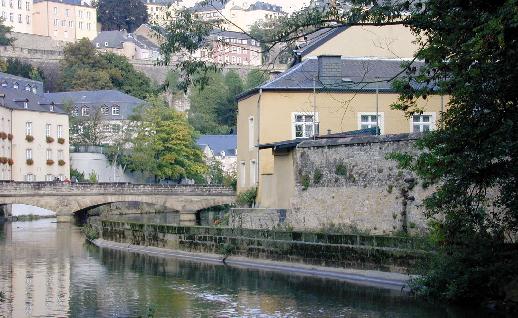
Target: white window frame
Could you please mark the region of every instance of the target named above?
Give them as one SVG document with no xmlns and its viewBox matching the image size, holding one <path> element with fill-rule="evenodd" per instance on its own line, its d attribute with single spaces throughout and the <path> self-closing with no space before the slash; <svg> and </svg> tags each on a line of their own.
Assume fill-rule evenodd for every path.
<svg viewBox="0 0 518 318">
<path fill-rule="evenodd" d="M 112 116 L 119 116 L 120 114 L 120 106 L 112 106 L 111 111 L 112 109 Z"/>
<path fill-rule="evenodd" d="M 47 174 L 45 177 L 45 181 L 49 182 L 54 181 L 54 176 L 51 174 Z"/>
<path fill-rule="evenodd" d="M 240 185 L 243 187 L 245 187 L 246 183 L 246 165 L 245 161 L 240 161 L 239 170 Z"/>
<path fill-rule="evenodd" d="M 64 160 L 64 151 L 62 150 L 58 150 L 57 155 L 57 159 L 60 160 Z"/>
<path fill-rule="evenodd" d="M 300 138 L 309 138 L 313 136 L 316 132 L 319 122 L 319 114 L 317 111 L 316 113 L 312 112 L 293 112 L 291 115 L 291 119 L 292 137 L 293 139 Z M 302 123 L 300 124 L 308 125 L 308 124 L 313 126 L 313 135 L 311 136 L 304 136 L 305 134 L 305 129 L 303 129 L 303 136 L 301 137 L 297 137 L 296 134 L 296 127 L 297 123 Z M 310 122 L 296 122 L 296 117 L 298 116 L 315 116 L 315 120 Z"/>
<path fill-rule="evenodd" d="M 26 122 L 25 129 L 25 134 L 28 135 L 32 135 L 32 122 Z"/>
<path fill-rule="evenodd" d="M 31 173 L 27 173 L 29 174 L 26 174 L 24 179 L 25 179 L 26 182 L 31 182 L 35 181 L 35 175 Z"/>
<path fill-rule="evenodd" d="M 57 125 L 57 138 L 63 138 L 63 125 Z"/>
<path fill-rule="evenodd" d="M 248 119 L 248 139 L 249 149 L 254 149 L 255 147 L 255 121 L 254 116 L 249 116 Z"/>
<path fill-rule="evenodd" d="M 84 106 L 82 107 L 81 108 L 81 116 L 84 117 L 88 117 L 90 115 L 89 112 L 89 107 L 85 106 Z"/>
<path fill-rule="evenodd" d="M 249 173 L 250 177 L 250 186 L 255 186 L 257 182 L 257 162 L 255 159 L 251 159 L 253 160 L 250 160 L 250 166 L 249 164 L 250 169 Z"/>
<path fill-rule="evenodd" d="M 430 116 L 430 120 L 429 124 L 430 128 L 430 132 L 436 129 L 436 112 L 424 112 L 421 114 L 413 114 L 409 120 L 410 131 L 411 133 L 415 133 L 422 132 L 422 128 L 420 128 L 420 131 L 414 131 L 414 120 L 413 116 Z M 418 122 L 420 123 L 416 123 L 422 127 L 425 122 Z"/>
<path fill-rule="evenodd" d="M 52 160 L 53 155 L 52 153 L 52 149 L 46 149 L 46 160 Z"/>
<path fill-rule="evenodd" d="M 379 113 L 373 112 L 358 112 L 357 115 L 357 122 L 358 128 L 360 131 L 362 124 L 361 118 L 363 115 L 370 116 L 377 115 L 379 116 L 378 121 L 379 128 L 381 136 L 382 135 L 383 135 L 385 130 L 384 127 L 384 121 L 385 115 L 384 117 L 384 112 L 377 112 Z M 369 127 L 371 128 L 375 127 L 374 125 L 373 127 Z"/>
<path fill-rule="evenodd" d="M 26 150 L 26 160 L 28 160 L 32 159 L 32 150 L 33 149 L 29 148 L 27 149 Z"/>
<path fill-rule="evenodd" d="M 46 137 L 50 137 L 51 135 L 51 124 L 46 124 L 45 129 L 45 135 Z"/>
</svg>

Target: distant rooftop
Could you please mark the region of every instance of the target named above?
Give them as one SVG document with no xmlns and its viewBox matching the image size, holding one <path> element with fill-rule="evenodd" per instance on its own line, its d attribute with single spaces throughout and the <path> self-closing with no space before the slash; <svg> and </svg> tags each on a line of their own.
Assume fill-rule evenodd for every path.
<svg viewBox="0 0 518 318">
<path fill-rule="evenodd" d="M 154 50 L 158 51 L 159 49 L 156 45 L 147 39 L 145 37 L 124 31 L 119 31 L 116 30 L 112 31 L 103 31 L 99 33 L 92 41 L 97 48 L 108 48 L 123 49 L 123 42 L 131 42 L 141 48 Z"/>
<path fill-rule="evenodd" d="M 237 135 L 201 135 L 197 142 L 198 146 L 207 146 L 218 156 L 223 150 L 226 155 L 236 155 L 237 143 Z"/>
</svg>

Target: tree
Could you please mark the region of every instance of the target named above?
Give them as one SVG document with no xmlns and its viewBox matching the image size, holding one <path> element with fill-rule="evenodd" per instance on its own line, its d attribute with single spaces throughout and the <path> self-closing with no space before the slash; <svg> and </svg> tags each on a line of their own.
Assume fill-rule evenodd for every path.
<svg viewBox="0 0 518 318">
<path fill-rule="evenodd" d="M 99 0 L 97 4 L 98 20 L 101 23 L 103 31 L 118 30 L 127 30 L 128 32 L 132 32 L 142 24 L 147 23 L 148 19 L 148 15 L 146 7 L 142 0 L 127 0 L 123 1 L 117 0 Z"/>
<path fill-rule="evenodd" d="M 76 43 L 72 43 L 67 45 L 64 50 L 64 57 L 61 63 L 61 67 L 63 74 L 63 87 L 65 91 L 82 90 L 117 89 L 138 98 L 144 99 L 156 93 L 149 78 L 142 73 L 134 69 L 133 65 L 130 64 L 126 57 L 111 53 L 99 53 L 87 39 L 81 39 Z"/>
<path fill-rule="evenodd" d="M 164 100 L 157 97 L 149 99 L 149 106 L 142 109 L 140 114 L 136 116 L 140 121 L 133 143 L 128 168 L 133 171 L 137 171 L 149 176 L 153 176 L 159 180 L 174 180 L 179 181 L 185 178 L 200 180 L 207 170 L 202 151 L 196 144 L 196 136 L 194 130 L 188 123 L 184 115 L 167 106 Z"/>
<path fill-rule="evenodd" d="M 248 72 L 247 75 L 245 82 L 245 90 L 253 89 L 254 88 L 266 82 L 269 78 L 268 74 L 266 71 L 258 69 L 253 69 Z"/>
<path fill-rule="evenodd" d="M 7 58 L 3 67 L 6 68 L 2 71 L 9 74 L 29 78 L 34 80 L 43 81 L 44 77 L 43 69 L 33 67 L 30 63 L 24 62 L 17 58 Z"/>
<path fill-rule="evenodd" d="M 90 109 L 90 115 L 86 117 L 76 115 L 77 111 L 76 106 L 71 102 L 66 101 L 64 107 L 69 115 L 70 137 L 70 143 L 75 146 L 99 146 L 105 143 L 108 137 L 103 128 L 107 123 L 104 119 L 100 108 L 94 108 Z"/>
<path fill-rule="evenodd" d="M 14 42 L 14 38 L 10 37 L 9 35 L 12 30 L 12 28 L 4 25 L 4 19 L 2 18 L 0 18 L 0 45 L 2 46 L 6 46 L 10 45 Z"/>
</svg>

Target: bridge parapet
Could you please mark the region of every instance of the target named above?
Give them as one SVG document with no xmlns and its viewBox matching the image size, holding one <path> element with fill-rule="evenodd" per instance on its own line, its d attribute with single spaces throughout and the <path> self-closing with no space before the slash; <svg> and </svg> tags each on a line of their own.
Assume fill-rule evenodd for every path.
<svg viewBox="0 0 518 318">
<path fill-rule="evenodd" d="M 93 184 L 87 183 L 74 183 L 68 184 L 61 182 L 0 182 L 0 195 L 15 195 L 32 194 L 39 195 L 50 194 L 54 195 L 59 194 L 72 194 L 76 195 L 101 194 L 159 194 L 182 195 L 188 195 L 235 196 L 235 191 L 230 187 L 206 185 L 174 185 L 152 184 L 111 183 L 97 183 Z"/>
</svg>

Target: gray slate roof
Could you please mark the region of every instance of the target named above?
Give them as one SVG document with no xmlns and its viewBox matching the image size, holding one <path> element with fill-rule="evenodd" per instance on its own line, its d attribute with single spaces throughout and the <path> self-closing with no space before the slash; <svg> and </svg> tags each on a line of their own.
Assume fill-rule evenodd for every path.
<svg viewBox="0 0 518 318">
<path fill-rule="evenodd" d="M 22 89 L 15 89 L 11 87 L 0 87 L 0 105 L 10 109 L 30 111 L 43 112 L 52 112 L 62 114 L 66 114 L 66 113 L 61 105 L 52 105 L 51 101 L 47 100 L 44 96 L 36 94 L 26 91 Z M 25 108 L 25 101 L 27 104 L 27 108 Z M 53 107 L 53 111 L 51 111 L 51 107 Z"/>
<path fill-rule="evenodd" d="M 208 146 L 217 156 L 223 151 L 227 155 L 235 156 L 237 147 L 237 135 L 201 135 L 197 142 L 198 146 Z"/>
<path fill-rule="evenodd" d="M 52 101 L 58 105 L 62 106 L 68 102 L 72 103 L 78 107 L 87 106 L 95 109 L 104 106 L 120 106 L 120 116 L 112 116 L 110 111 L 109 119 L 116 120 L 126 119 L 133 114 L 135 108 L 146 103 L 144 101 L 116 90 L 99 90 L 97 91 L 80 91 L 70 92 L 48 93 L 45 94 L 45 98 L 50 101 Z"/>
<path fill-rule="evenodd" d="M 403 71 L 402 64 L 405 60 L 393 59 L 344 58 L 337 56 L 324 56 L 317 58 L 307 59 L 289 69 L 277 78 L 238 96 L 238 100 L 254 94 L 260 89 L 264 91 L 311 91 L 314 87 L 318 91 L 338 91 L 371 92 L 377 89 L 381 92 L 393 92 L 392 86 L 393 78 L 401 76 Z M 424 64 L 420 62 L 415 62 L 411 64 L 418 67 Z"/>
<path fill-rule="evenodd" d="M 145 49 L 150 49 L 158 51 L 160 49 L 156 45 L 144 37 L 123 31 L 102 31 L 91 41 L 95 44 L 99 44 L 99 48 L 108 48 L 123 49 L 123 42 L 131 42 L 135 43 L 139 47 Z M 109 45 L 104 45 L 107 43 Z"/>
<path fill-rule="evenodd" d="M 334 28 L 327 28 L 319 30 L 312 34 L 307 36 L 309 38 L 306 44 L 300 45 L 299 49 L 294 50 L 295 54 L 302 57 L 305 56 L 326 42 L 330 40 L 344 31 L 349 27 L 347 26 L 341 26 Z"/>
<path fill-rule="evenodd" d="M 223 10 L 228 0 L 209 0 L 207 4 L 203 5 L 202 6 L 201 1 L 193 6 L 192 9 L 196 12 L 204 12 L 218 10 Z"/>
<path fill-rule="evenodd" d="M 81 6 L 87 7 L 91 7 L 92 6 L 83 1 L 79 0 L 34 0 L 34 3 L 50 1 L 49 2 L 65 3 L 66 4 Z"/>
<path fill-rule="evenodd" d="M 32 92 L 32 86 L 37 88 L 36 94 L 43 94 L 44 90 L 43 89 L 43 84 L 41 81 L 37 81 L 18 76 L 0 72 L 0 88 L 4 88 L 8 87 L 13 88 L 14 84 L 18 82 L 19 90 L 25 91 L 26 86 L 29 85 Z"/>
</svg>

